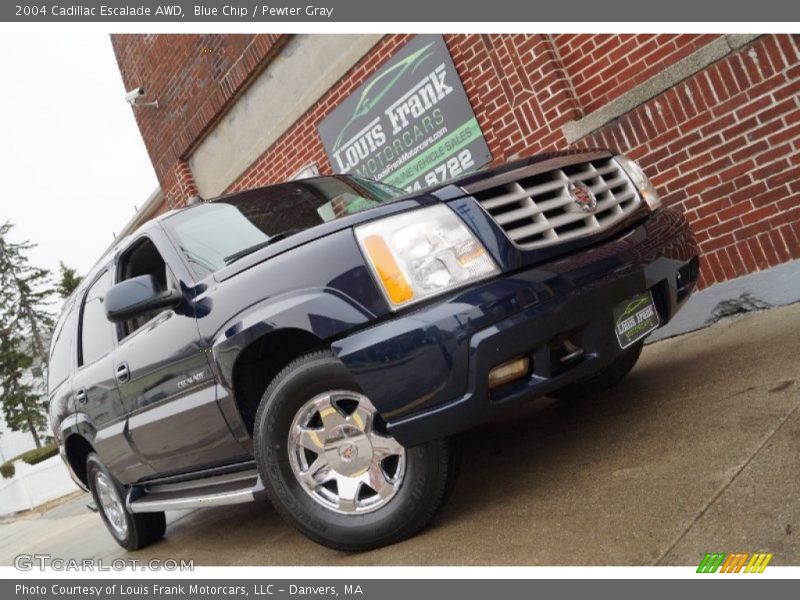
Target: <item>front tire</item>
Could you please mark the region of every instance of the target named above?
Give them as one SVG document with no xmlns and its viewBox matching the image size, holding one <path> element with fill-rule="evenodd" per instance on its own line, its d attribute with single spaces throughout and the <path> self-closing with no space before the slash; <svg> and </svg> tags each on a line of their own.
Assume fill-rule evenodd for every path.
<svg viewBox="0 0 800 600">
<path fill-rule="evenodd" d="M 91 492 L 101 518 L 114 539 L 119 545 L 128 550 L 137 550 L 153 543 L 162 538 L 166 529 L 166 521 L 164 512 L 146 513 L 132 513 L 127 509 L 125 491 L 94 452 L 87 457 L 87 473 Z"/>
<path fill-rule="evenodd" d="M 340 361 L 331 352 L 323 351 L 302 356 L 284 369 L 266 389 L 256 416 L 254 431 L 256 459 L 268 496 L 282 517 L 311 539 L 330 548 L 346 551 L 362 551 L 394 543 L 415 535 L 429 523 L 442 505 L 452 477 L 456 458 L 446 442 L 441 440 L 405 449 L 389 435 L 381 418 Z"/>
</svg>

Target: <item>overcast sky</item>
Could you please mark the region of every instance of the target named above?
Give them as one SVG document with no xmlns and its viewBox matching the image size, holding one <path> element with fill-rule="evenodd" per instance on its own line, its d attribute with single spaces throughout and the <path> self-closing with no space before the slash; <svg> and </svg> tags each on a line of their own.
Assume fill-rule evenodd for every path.
<svg viewBox="0 0 800 600">
<path fill-rule="evenodd" d="M 113 240 L 112 234 L 121 230 L 134 213 L 134 205 L 141 207 L 158 184 L 129 105 L 124 100 L 125 92 L 108 35 L 90 34 L 0 34 L 0 157 L 0 173 L 2 177 L 2 199 L 0 203 L 0 221 L 10 220 L 15 224 L 13 241 L 27 239 L 39 245 L 30 255 L 35 264 L 56 271 L 60 259 L 84 275 Z"/>
</svg>

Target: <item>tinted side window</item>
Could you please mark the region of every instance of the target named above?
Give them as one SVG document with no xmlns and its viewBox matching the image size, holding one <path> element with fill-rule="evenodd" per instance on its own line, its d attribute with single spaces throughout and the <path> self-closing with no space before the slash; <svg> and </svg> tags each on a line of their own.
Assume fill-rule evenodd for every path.
<svg viewBox="0 0 800 600">
<path fill-rule="evenodd" d="M 142 275 L 152 275 L 162 290 L 168 289 L 169 271 L 164 260 L 155 245 L 150 239 L 145 237 L 142 241 L 138 243 L 120 259 L 118 283 Z M 125 322 L 122 328 L 123 337 L 132 333 L 165 309 L 161 309 L 140 316 Z"/>
<path fill-rule="evenodd" d="M 89 289 L 85 298 L 82 311 L 80 341 L 81 345 L 81 365 L 88 364 L 94 361 L 109 352 L 112 347 L 112 329 L 111 324 L 107 319 L 103 302 L 111 281 L 110 273 L 106 271 Z"/>
<path fill-rule="evenodd" d="M 54 335 L 51 351 L 48 363 L 48 387 L 52 391 L 69 376 L 70 368 L 73 363 L 73 340 L 75 335 L 77 311 L 74 304 L 67 308 L 66 313 Z"/>
</svg>

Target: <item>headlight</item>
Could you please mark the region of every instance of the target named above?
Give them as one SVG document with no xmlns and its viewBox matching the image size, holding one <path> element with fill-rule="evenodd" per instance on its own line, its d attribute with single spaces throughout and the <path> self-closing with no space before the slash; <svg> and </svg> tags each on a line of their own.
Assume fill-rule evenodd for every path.
<svg viewBox="0 0 800 600">
<path fill-rule="evenodd" d="M 631 179 L 634 184 L 638 189 L 642 198 L 651 210 L 655 210 L 661 206 L 661 201 L 653 185 L 648 178 L 641 167 L 634 161 L 628 157 L 623 155 L 618 155 L 614 158 Z"/>
<path fill-rule="evenodd" d="M 378 220 L 356 228 L 355 233 L 362 250 L 386 297 L 393 308 L 410 304 L 455 288 L 499 273 L 499 269 L 484 247 L 455 213 L 443 204 Z"/>
</svg>

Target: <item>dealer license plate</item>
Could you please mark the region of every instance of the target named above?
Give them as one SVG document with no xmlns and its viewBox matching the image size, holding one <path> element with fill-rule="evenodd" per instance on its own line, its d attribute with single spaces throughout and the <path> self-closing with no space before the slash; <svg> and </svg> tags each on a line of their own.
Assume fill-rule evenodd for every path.
<svg viewBox="0 0 800 600">
<path fill-rule="evenodd" d="M 654 304 L 651 292 L 647 291 L 636 295 L 629 300 L 618 305 L 613 312 L 616 336 L 620 345 L 623 349 L 628 347 L 645 337 L 660 325 L 658 313 Z"/>
</svg>

